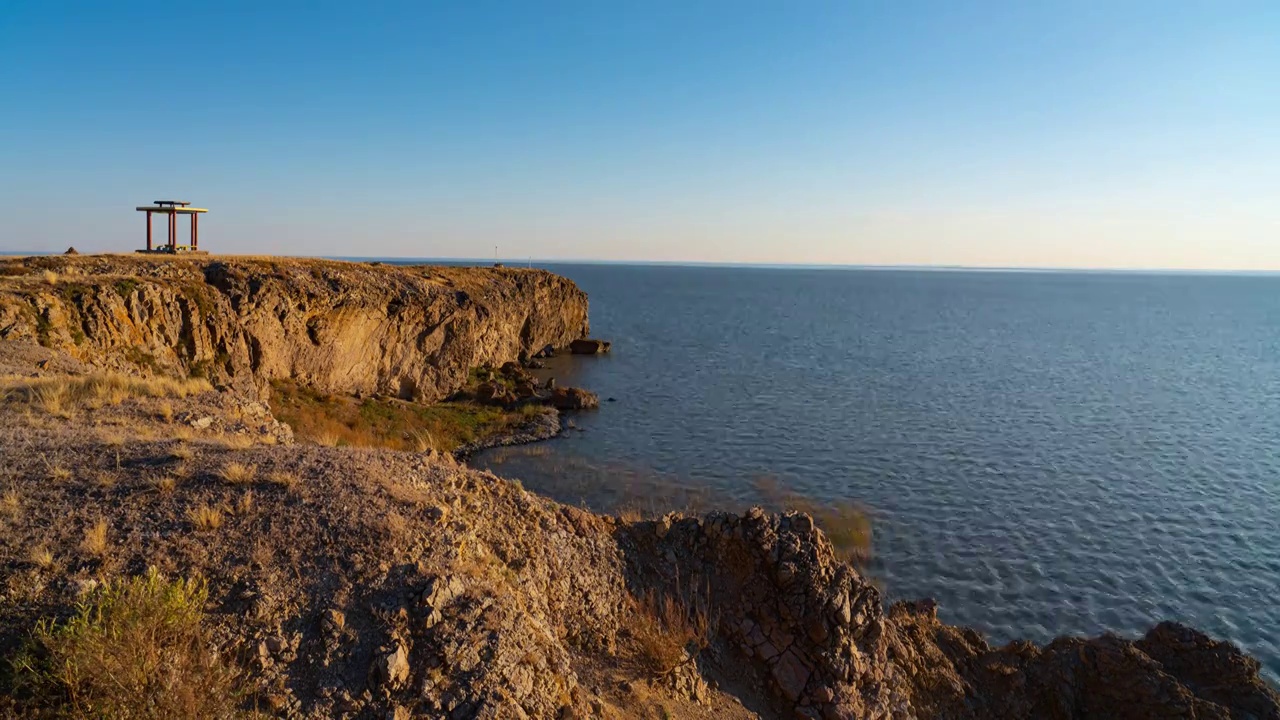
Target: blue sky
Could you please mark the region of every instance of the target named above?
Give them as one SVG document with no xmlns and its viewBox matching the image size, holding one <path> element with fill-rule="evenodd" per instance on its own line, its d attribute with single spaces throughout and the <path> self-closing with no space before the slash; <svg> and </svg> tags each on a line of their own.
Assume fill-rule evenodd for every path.
<svg viewBox="0 0 1280 720">
<path fill-rule="evenodd" d="M 0 250 L 128 250 L 142 243 L 143 221 L 134 205 L 173 196 L 210 208 L 200 238 L 214 252 L 447 257 L 514 257 L 681 261 L 1280 269 L 1280 2 L 650 2 L 636 3 L 225 2 L 181 4 L 6 0 L 0 14 Z"/>
</svg>

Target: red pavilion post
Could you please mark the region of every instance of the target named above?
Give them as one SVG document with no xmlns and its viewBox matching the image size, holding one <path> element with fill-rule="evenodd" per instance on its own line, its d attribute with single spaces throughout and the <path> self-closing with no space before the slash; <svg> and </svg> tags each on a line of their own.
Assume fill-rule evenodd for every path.
<svg viewBox="0 0 1280 720">
<path fill-rule="evenodd" d="M 151 211 L 146 211 L 146 222 L 147 226 L 146 233 L 146 248 L 149 253 L 153 250 L 152 227 L 152 215 Z"/>
</svg>

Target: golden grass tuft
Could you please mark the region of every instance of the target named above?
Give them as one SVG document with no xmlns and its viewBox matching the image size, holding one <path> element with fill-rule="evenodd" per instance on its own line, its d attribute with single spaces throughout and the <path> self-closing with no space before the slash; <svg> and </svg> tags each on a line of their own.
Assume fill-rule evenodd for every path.
<svg viewBox="0 0 1280 720">
<path fill-rule="evenodd" d="M 189 445 L 185 443 L 179 443 L 169 450 L 169 458 L 173 460 L 182 461 L 187 461 L 192 459 L 195 454 L 194 449 Z"/>
<path fill-rule="evenodd" d="M 421 453 L 434 449 L 436 445 L 431 433 L 417 428 L 411 428 L 408 432 L 412 446 L 414 451 Z"/>
<path fill-rule="evenodd" d="M 173 404 L 169 400 L 165 400 L 157 405 L 157 416 L 166 422 L 172 422 L 175 414 Z"/>
<path fill-rule="evenodd" d="M 106 446 L 117 447 L 123 445 L 126 439 L 126 434 L 117 429 L 104 429 L 97 430 L 98 441 Z"/>
<path fill-rule="evenodd" d="M 98 522 L 86 529 L 80 548 L 87 554 L 93 557 L 102 557 L 106 552 L 109 546 L 109 524 L 104 520 L 99 520 Z"/>
<path fill-rule="evenodd" d="M 10 489 L 0 496 L 0 511 L 9 516 L 13 516 L 17 515 L 21 508 L 21 497 L 17 490 Z"/>
<path fill-rule="evenodd" d="M 227 450 L 241 450 L 250 448 L 256 443 L 251 435 L 224 435 L 216 438 L 213 443 L 217 446 Z"/>
<path fill-rule="evenodd" d="M 239 499 L 236 504 L 234 510 L 235 514 L 242 516 L 246 516 L 251 514 L 255 505 L 255 498 L 252 491 L 246 491 Z"/>
<path fill-rule="evenodd" d="M 50 479 L 58 482 L 69 480 L 73 474 L 71 470 L 60 463 L 56 461 L 51 461 L 45 456 L 41 456 L 45 465 Z"/>
<path fill-rule="evenodd" d="M 36 705 L 48 709 L 56 717 L 129 718 L 209 718 L 215 720 L 249 717 L 240 707 L 246 695 L 237 673 L 216 653 L 210 653 L 212 639 L 203 624 L 204 607 L 208 599 L 207 585 L 201 579 L 168 581 L 153 568 L 145 576 L 116 580 L 105 585 L 66 622 L 40 621 L 32 633 L 33 648 L 19 654 L 13 663 L 14 678 Z"/>
<path fill-rule="evenodd" d="M 266 478 L 270 484 L 287 489 L 291 489 L 296 486 L 299 481 L 298 477 L 295 473 L 285 470 L 276 470 L 269 473 Z"/>
<path fill-rule="evenodd" d="M 45 283 L 51 285 L 56 285 L 59 280 L 59 274 L 53 271 L 47 269 L 42 272 L 42 278 Z"/>
<path fill-rule="evenodd" d="M 645 520 L 645 515 L 639 508 L 632 505 L 628 505 L 617 509 L 616 513 L 616 517 L 621 523 L 631 524 Z"/>
<path fill-rule="evenodd" d="M 54 556 L 45 544 L 39 544 L 31 547 L 28 554 L 28 558 L 31 563 L 37 567 L 42 569 L 49 568 L 54 563 Z"/>
<path fill-rule="evenodd" d="M 337 447 L 342 440 L 341 435 L 336 430 L 330 429 L 324 429 L 316 432 L 312 438 L 316 444 L 326 447 Z"/>
<path fill-rule="evenodd" d="M 228 484 L 237 485 L 252 483 L 257 478 L 257 466 L 255 465 L 238 462 L 229 462 L 219 471 L 219 477 Z"/>
<path fill-rule="evenodd" d="M 648 670 L 657 675 L 666 674 L 709 645 L 713 626 L 713 619 L 704 595 L 696 595 L 691 598 L 678 598 L 672 595 L 657 595 L 649 592 L 635 603 L 628 629 L 638 646 L 640 659 Z"/>
<path fill-rule="evenodd" d="M 208 504 L 202 504 L 188 509 L 188 517 L 196 528 L 200 530 L 209 530 L 218 529 L 223 524 L 223 511 L 221 507 Z"/>
<path fill-rule="evenodd" d="M 175 490 L 178 483 L 177 478 L 171 475 L 166 475 L 155 480 L 154 487 L 156 491 L 163 495 L 171 495 Z"/>
</svg>

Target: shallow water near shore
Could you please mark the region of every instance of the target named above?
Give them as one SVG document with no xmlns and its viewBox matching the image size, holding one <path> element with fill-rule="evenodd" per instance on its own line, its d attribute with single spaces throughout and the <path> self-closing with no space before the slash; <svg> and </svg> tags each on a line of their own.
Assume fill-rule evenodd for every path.
<svg viewBox="0 0 1280 720">
<path fill-rule="evenodd" d="M 548 369 L 560 383 L 592 388 L 603 400 L 600 411 L 571 417 L 577 429 L 550 443 L 481 453 L 474 462 L 561 499 L 606 510 L 620 502 L 661 508 L 702 501 L 751 503 L 756 481 L 765 476 L 818 499 L 859 499 L 874 513 L 876 560 L 871 569 L 891 598 L 935 597 L 944 621 L 977 627 L 998 643 L 1020 636 L 1044 642 L 1059 634 L 1138 633 L 1162 619 L 1175 619 L 1236 642 L 1262 661 L 1272 683 L 1280 677 L 1280 451 L 1280 278 L 1251 276 L 828 270 L 606 265 L 544 265 L 578 282 L 590 295 L 593 332 L 615 343 L 611 356 L 554 359 Z"/>
</svg>

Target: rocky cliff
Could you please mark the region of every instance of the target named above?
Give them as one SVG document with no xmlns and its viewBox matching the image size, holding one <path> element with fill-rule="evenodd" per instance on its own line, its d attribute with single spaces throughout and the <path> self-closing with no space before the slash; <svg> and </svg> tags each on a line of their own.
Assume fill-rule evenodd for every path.
<svg viewBox="0 0 1280 720">
<path fill-rule="evenodd" d="M 1280 720 L 1280 696 L 1260 678 L 1257 661 L 1190 628 L 1163 622 L 1141 638 L 1062 638 L 1042 647 L 1022 641 L 994 648 L 976 631 L 941 623 L 930 600 L 886 605 L 877 586 L 840 558 L 810 514 L 753 510 L 644 518 L 597 515 L 532 494 L 516 483 L 459 465 L 445 454 L 295 444 L 265 404 L 243 395 L 287 375 L 331 392 L 365 391 L 434 399 L 453 391 L 473 367 L 575 339 L 586 330 L 586 298 L 568 280 L 530 270 L 405 268 L 307 260 L 81 257 L 0 261 L 0 572 L 0 717 L 120 716 L 242 718 L 248 708 L 287 718 L 562 718 L 768 718 L 840 720 L 859 718 L 1227 718 Z M 110 633 L 111 642 L 69 647 L 75 632 L 39 632 L 112 595 L 100 586 L 147 576 L 152 568 L 167 578 L 198 577 L 209 583 L 196 620 L 206 630 L 182 644 L 159 645 L 154 632 Z M 138 712 L 81 712 L 67 702 L 131 703 Z M 214 692 L 198 669 L 216 662 L 230 666 Z M 137 663 L 157 656 L 169 664 L 160 672 Z M 83 621 L 76 633 L 104 622 L 102 613 Z M 184 672 L 176 661 L 186 649 L 192 662 Z"/>
<path fill-rule="evenodd" d="M 0 261 L 0 340 L 33 340 L 101 368 L 203 376 L 218 384 L 261 393 L 271 379 L 290 378 L 326 392 L 374 393 L 432 402 L 461 387 L 470 368 L 486 364 L 498 365 L 549 345 L 562 347 L 587 333 L 587 297 L 570 280 L 536 269 L 419 267 L 304 259 L 271 258 L 147 257 L 98 255 L 21 258 Z"/>
</svg>

